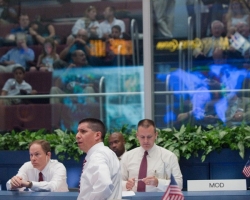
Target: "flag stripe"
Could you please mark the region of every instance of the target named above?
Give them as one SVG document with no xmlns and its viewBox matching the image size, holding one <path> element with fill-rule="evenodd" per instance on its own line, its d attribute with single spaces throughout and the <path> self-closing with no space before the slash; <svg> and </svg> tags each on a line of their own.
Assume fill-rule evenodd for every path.
<svg viewBox="0 0 250 200">
<path fill-rule="evenodd" d="M 171 179 L 170 184 L 167 188 L 162 198 L 162 200 L 184 200 L 184 197 L 182 193 L 173 176 L 174 175 L 171 175 Z"/>
<path fill-rule="evenodd" d="M 250 160 L 248 160 L 248 161 L 244 167 L 242 173 L 243 171 L 243 173 L 246 177 L 250 177 Z"/>
</svg>

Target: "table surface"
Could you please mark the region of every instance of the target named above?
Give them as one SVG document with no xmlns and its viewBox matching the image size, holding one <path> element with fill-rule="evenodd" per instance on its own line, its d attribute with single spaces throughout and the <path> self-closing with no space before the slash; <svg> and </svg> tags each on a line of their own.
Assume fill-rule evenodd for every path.
<svg viewBox="0 0 250 200">
<path fill-rule="evenodd" d="M 44 200 L 46 196 L 46 200 L 71 200 L 76 199 L 79 193 L 77 192 L 31 192 L 5 191 L 0 191 L 0 199 L 9 200 L 15 199 L 28 200 Z M 196 192 L 192 192 L 184 191 L 183 193 L 185 197 L 185 200 L 200 200 L 200 199 L 204 200 L 208 199 L 219 200 L 249 200 L 250 198 L 250 190 L 245 190 L 247 191 L 224 191 Z M 123 199 L 132 200 L 161 200 L 162 197 L 164 193 L 162 192 L 149 192 L 147 193 L 136 193 L 135 196 L 125 197 L 121 198 Z"/>
</svg>

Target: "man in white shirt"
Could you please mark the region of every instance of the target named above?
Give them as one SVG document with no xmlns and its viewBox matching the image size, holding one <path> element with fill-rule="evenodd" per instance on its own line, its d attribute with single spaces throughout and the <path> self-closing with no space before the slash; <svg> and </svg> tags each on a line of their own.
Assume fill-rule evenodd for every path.
<svg viewBox="0 0 250 200">
<path fill-rule="evenodd" d="M 117 156 L 119 160 L 121 160 L 123 155 L 125 152 L 125 140 L 123 135 L 121 135 L 123 134 L 119 132 L 115 132 L 111 134 L 108 139 L 109 144 L 109 148 L 113 151 L 114 151 Z"/>
<path fill-rule="evenodd" d="M 144 192 L 165 192 L 170 182 L 171 173 L 173 175 L 180 189 L 182 189 L 183 179 L 182 181 L 182 176 L 176 155 L 170 151 L 156 145 L 155 141 L 157 138 L 158 133 L 156 132 L 156 128 L 154 122 L 148 119 L 144 119 L 139 121 L 137 129 L 137 138 L 141 146 L 125 153 L 121 161 L 123 186 L 123 190 L 142 191 L 138 189 L 138 184 L 144 186 Z M 138 175 L 141 171 L 141 162 L 146 155 L 147 164 L 143 164 L 144 166 L 147 165 L 146 174 L 143 178 Z"/>
<path fill-rule="evenodd" d="M 110 6 L 105 8 L 104 13 L 105 20 L 104 21 L 100 23 L 100 31 L 102 35 L 102 39 L 103 38 L 107 39 L 111 33 L 112 31 L 112 27 L 115 25 L 117 25 L 121 27 L 121 32 L 124 33 L 125 31 L 125 25 L 124 21 L 114 18 L 115 8 Z"/>
<path fill-rule="evenodd" d="M 87 154 L 85 160 L 83 164 L 83 168 L 80 180 L 80 192 L 77 200 L 100 200 L 121 199 L 122 195 L 121 174 L 120 164 L 117 158 L 115 153 L 107 147 L 105 147 L 103 141 L 106 133 L 105 129 L 105 125 L 98 119 L 91 118 L 87 118 L 80 121 L 78 125 L 78 132 L 76 138 L 79 148 Z"/>
<path fill-rule="evenodd" d="M 37 140 L 32 142 L 29 146 L 30 159 L 31 161 L 25 163 L 19 170 L 17 175 L 12 177 L 6 184 L 7 190 L 24 190 L 25 188 L 29 188 L 29 190 L 35 191 L 58 192 L 68 192 L 68 186 L 66 180 L 67 179 L 66 174 L 66 169 L 63 164 L 55 160 L 51 160 L 51 152 L 50 145 L 47 141 L 43 140 Z"/>
</svg>

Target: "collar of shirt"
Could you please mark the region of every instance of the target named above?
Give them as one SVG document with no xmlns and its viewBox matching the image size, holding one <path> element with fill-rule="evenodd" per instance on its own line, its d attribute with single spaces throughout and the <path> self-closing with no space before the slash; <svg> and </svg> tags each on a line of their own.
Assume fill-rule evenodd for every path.
<svg viewBox="0 0 250 200">
<path fill-rule="evenodd" d="M 86 159 L 87 162 L 89 158 L 93 152 L 103 146 L 104 146 L 104 143 L 102 142 L 100 142 L 91 147 L 87 153 L 87 155 L 85 159 Z"/>
<path fill-rule="evenodd" d="M 56 160 L 52 160 L 50 158 L 47 164 L 43 170 L 41 171 L 43 175 L 45 178 L 44 180 L 46 180 L 46 176 L 48 175 L 48 172 L 50 168 L 51 163 L 55 161 Z M 37 171 L 38 175 L 40 171 L 38 169 Z"/>
<path fill-rule="evenodd" d="M 157 146 L 155 143 L 152 148 L 148 150 L 147 149 L 148 155 L 150 158 L 155 151 L 156 151 Z M 140 153 L 143 158 L 143 156 L 145 151 L 140 145 Z"/>
</svg>

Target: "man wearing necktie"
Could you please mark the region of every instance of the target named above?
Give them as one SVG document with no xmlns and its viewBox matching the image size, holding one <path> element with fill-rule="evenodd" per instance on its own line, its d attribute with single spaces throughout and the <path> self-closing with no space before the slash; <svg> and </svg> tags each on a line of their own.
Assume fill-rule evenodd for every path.
<svg viewBox="0 0 250 200">
<path fill-rule="evenodd" d="M 199 60 L 208 62 L 212 62 L 212 58 L 214 50 L 217 48 L 219 48 L 225 50 L 228 48 L 229 48 L 229 42 L 227 37 L 223 37 L 222 35 L 224 30 L 224 25 L 221 21 L 217 20 L 216 20 L 212 22 L 211 26 L 211 30 L 212 36 L 203 38 L 200 40 L 200 44 L 195 46 L 195 48 L 193 51 L 193 55 L 196 61 Z"/>
<path fill-rule="evenodd" d="M 6 184 L 7 190 L 23 190 L 26 188 L 33 191 L 61 192 L 68 192 L 68 186 L 66 180 L 67 179 L 66 174 L 66 169 L 63 164 L 55 160 L 50 159 L 51 157 L 51 152 L 50 145 L 47 141 L 43 140 L 37 140 L 32 142 L 29 146 L 30 161 L 23 164 L 19 170 L 16 176 L 13 176 Z"/>
<path fill-rule="evenodd" d="M 156 145 L 155 141 L 157 138 L 158 133 L 157 133 L 155 125 L 153 121 L 149 119 L 143 119 L 138 123 L 136 136 L 140 143 L 140 147 L 131 150 L 125 153 L 121 161 L 122 175 L 122 180 L 123 190 L 132 190 L 136 192 L 164 192 L 170 183 L 171 174 L 173 175 L 180 189 L 182 189 L 182 176 L 179 165 L 178 160 L 175 154 L 168 150 Z"/>
</svg>

